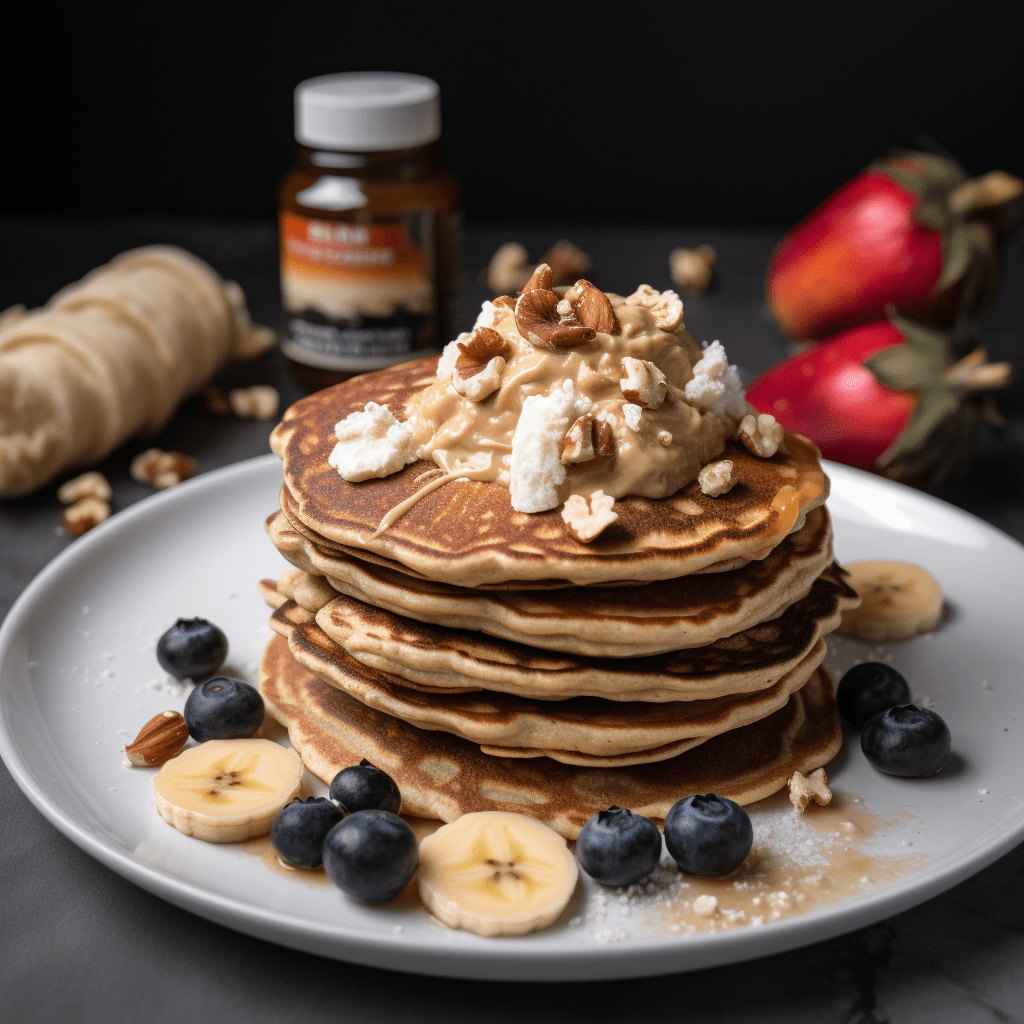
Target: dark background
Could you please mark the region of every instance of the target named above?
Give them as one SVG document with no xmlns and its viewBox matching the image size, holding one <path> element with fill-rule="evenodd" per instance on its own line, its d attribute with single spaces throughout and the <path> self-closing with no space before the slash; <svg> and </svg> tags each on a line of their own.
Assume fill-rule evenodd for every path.
<svg viewBox="0 0 1024 1024">
<path fill-rule="evenodd" d="M 481 6 L 346 2 L 265 5 L 223 3 L 34 3 L 6 17 L 2 83 L 6 112 L 0 215 L 140 215 L 245 218 L 273 216 L 276 184 L 292 162 L 292 88 L 305 77 L 344 70 L 408 70 L 434 77 L 442 87 L 444 160 L 465 185 L 467 218 L 472 222 L 791 224 L 889 146 L 910 146 L 924 132 L 977 174 L 996 168 L 1024 174 L 1019 39 L 1008 23 L 1015 4 L 758 2 L 601 5 L 509 2 Z"/>
</svg>

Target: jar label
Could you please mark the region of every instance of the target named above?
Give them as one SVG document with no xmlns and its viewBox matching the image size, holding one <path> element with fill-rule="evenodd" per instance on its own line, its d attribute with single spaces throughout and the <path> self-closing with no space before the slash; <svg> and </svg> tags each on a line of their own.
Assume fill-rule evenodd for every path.
<svg viewBox="0 0 1024 1024">
<path fill-rule="evenodd" d="M 426 211 L 389 223 L 356 224 L 314 219 L 283 211 L 280 222 L 282 299 L 285 318 L 282 345 L 285 354 L 302 363 L 329 369 L 365 369 L 402 361 L 438 346 L 437 316 L 432 259 L 431 216 Z"/>
</svg>

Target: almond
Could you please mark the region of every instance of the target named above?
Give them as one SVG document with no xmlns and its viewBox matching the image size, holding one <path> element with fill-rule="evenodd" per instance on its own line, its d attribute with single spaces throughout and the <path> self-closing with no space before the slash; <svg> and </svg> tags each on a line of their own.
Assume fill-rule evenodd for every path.
<svg viewBox="0 0 1024 1024">
<path fill-rule="evenodd" d="M 133 743 L 125 747 L 125 753 L 132 764 L 140 766 L 159 766 L 180 754 L 189 738 L 188 728 L 181 714 L 175 711 L 168 710 L 160 713 L 148 721 L 142 728 Z"/>
<path fill-rule="evenodd" d="M 576 319 L 584 326 L 609 335 L 617 335 L 621 329 L 607 295 L 588 281 L 581 279 L 576 282 L 575 288 L 578 294 L 574 308 Z"/>
<path fill-rule="evenodd" d="M 521 290 L 521 293 L 524 294 L 529 291 L 540 289 L 545 290 L 551 290 L 553 286 L 553 276 L 551 268 L 547 263 L 539 263 L 528 280 Z"/>
</svg>

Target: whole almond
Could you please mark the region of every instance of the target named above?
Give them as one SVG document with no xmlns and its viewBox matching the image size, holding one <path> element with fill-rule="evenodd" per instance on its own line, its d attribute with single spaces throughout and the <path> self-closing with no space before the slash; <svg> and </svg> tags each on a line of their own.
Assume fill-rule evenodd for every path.
<svg viewBox="0 0 1024 1024">
<path fill-rule="evenodd" d="M 160 713 L 148 721 L 142 728 L 133 743 L 125 747 L 125 752 L 131 763 L 140 766 L 159 766 L 181 753 L 189 737 L 188 728 L 181 714 L 175 711 L 168 710 Z"/>
</svg>

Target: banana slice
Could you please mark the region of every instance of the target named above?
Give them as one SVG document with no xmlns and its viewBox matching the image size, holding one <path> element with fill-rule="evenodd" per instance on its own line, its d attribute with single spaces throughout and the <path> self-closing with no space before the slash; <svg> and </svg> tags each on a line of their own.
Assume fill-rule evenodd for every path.
<svg viewBox="0 0 1024 1024">
<path fill-rule="evenodd" d="M 303 766 L 296 752 L 266 739 L 233 739 L 229 740 L 211 740 L 185 750 L 178 756 L 166 762 L 154 779 L 156 806 L 161 817 L 184 834 L 215 843 L 239 842 L 267 833 L 277 812 L 298 794 Z"/>
<path fill-rule="evenodd" d="M 424 839 L 420 845 L 419 894 L 426 907 L 444 924 L 486 936 L 523 934 L 551 924 L 564 909 L 575 887 L 578 875 L 577 863 L 562 837 L 535 819 L 515 813 L 488 811 L 466 814 Z"/>
<path fill-rule="evenodd" d="M 843 611 L 839 633 L 873 642 L 881 642 L 908 639 L 917 634 L 933 629 L 941 619 L 943 608 L 943 591 L 937 580 L 926 570 L 914 564 L 890 560 L 866 560 L 843 564 L 850 574 L 847 581 L 862 599 L 859 607 Z"/>
</svg>

